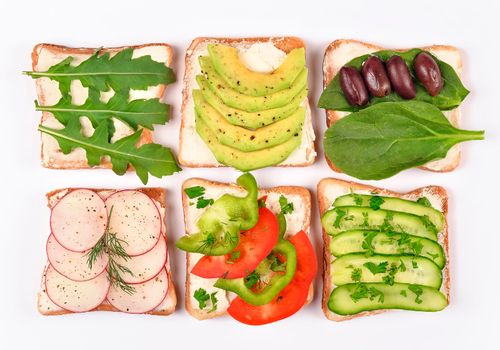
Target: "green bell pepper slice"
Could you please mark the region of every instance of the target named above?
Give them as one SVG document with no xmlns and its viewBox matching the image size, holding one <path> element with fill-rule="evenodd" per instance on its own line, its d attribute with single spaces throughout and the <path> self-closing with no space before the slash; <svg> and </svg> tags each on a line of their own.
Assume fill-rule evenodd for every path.
<svg viewBox="0 0 500 350">
<path fill-rule="evenodd" d="M 176 242 L 176 246 L 180 249 L 185 251 L 207 255 L 219 256 L 227 254 L 234 250 L 239 241 L 239 234 L 241 230 L 247 230 L 255 226 L 258 220 L 258 201 L 257 203 L 258 189 L 255 178 L 249 173 L 245 173 L 237 179 L 237 184 L 244 188 L 247 192 L 246 197 L 239 197 L 229 194 L 225 194 L 215 201 L 201 216 L 198 220 L 197 225 L 199 232 L 192 234 L 188 234 L 182 237 Z"/>
<path fill-rule="evenodd" d="M 274 248 L 272 252 L 283 254 L 286 258 L 286 269 L 285 273 L 281 275 L 277 274 L 272 277 L 266 287 L 258 293 L 255 292 L 246 286 L 244 278 L 230 279 L 219 278 L 214 285 L 215 287 L 236 293 L 240 297 L 249 304 L 257 306 L 267 304 L 273 300 L 291 281 L 295 275 L 297 260 L 295 247 L 287 240 L 280 239 Z M 258 270 L 261 266 L 259 265 L 256 270 Z M 265 261 L 260 264 L 266 264 Z"/>
</svg>

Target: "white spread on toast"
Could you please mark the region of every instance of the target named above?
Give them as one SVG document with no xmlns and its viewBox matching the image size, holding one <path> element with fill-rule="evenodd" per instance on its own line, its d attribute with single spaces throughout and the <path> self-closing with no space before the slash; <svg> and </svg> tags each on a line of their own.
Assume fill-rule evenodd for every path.
<svg viewBox="0 0 500 350">
<path fill-rule="evenodd" d="M 199 56 L 204 56 L 208 55 L 207 42 L 202 42 L 197 45 L 195 49 L 187 52 L 190 56 L 190 60 L 187 64 L 186 81 L 188 92 L 186 99 L 186 104 L 183 111 L 184 126 L 181 131 L 180 159 L 188 164 L 208 166 L 224 166 L 217 161 L 215 157 L 205 144 L 198 134 L 196 130 L 194 106 L 191 90 L 198 88 L 195 77 L 200 74 L 201 70 L 198 60 Z M 286 56 L 285 52 L 277 48 L 270 42 L 256 43 L 250 44 L 243 42 L 231 44 L 239 50 L 240 56 L 247 67 L 253 71 L 264 72 L 274 69 L 280 65 Z M 292 152 L 288 158 L 279 164 L 285 166 L 301 165 L 305 163 L 311 163 L 317 155 L 314 149 L 315 134 L 313 129 L 311 111 L 307 96 L 301 106 L 306 108 L 306 112 L 302 134 L 302 138 L 300 146 Z"/>
<path fill-rule="evenodd" d="M 42 145 L 42 161 L 44 166 L 59 167 L 65 168 L 64 162 L 77 162 L 81 161 L 86 163 L 86 155 L 83 149 L 77 148 L 67 155 L 62 153 L 56 140 L 51 136 L 41 133 Z M 76 66 L 90 57 L 91 54 L 68 54 L 42 46 L 38 52 L 38 61 L 33 71 L 46 71 L 52 66 L 59 63 L 69 56 L 73 56 L 72 66 Z M 58 87 L 58 82 L 51 80 L 45 76 L 36 80 L 37 91 L 40 105 L 45 106 L 50 106 L 55 104 L 60 100 L 62 96 Z M 168 62 L 169 58 L 169 50 L 164 46 L 147 46 L 135 49 L 133 52 L 133 58 L 149 55 L 155 61 L 163 63 Z M 72 103 L 79 105 L 83 105 L 88 96 L 88 89 L 82 86 L 80 80 L 74 80 L 71 84 L 71 89 Z M 157 98 L 162 86 L 153 86 L 145 90 L 130 90 L 129 100 Z M 124 123 L 114 118 L 113 119 L 116 131 L 111 141 L 114 142 L 133 133 L 133 130 Z M 62 129 L 63 125 L 49 112 L 43 112 L 42 125 L 56 129 Z M 94 129 L 87 117 L 80 117 L 83 135 L 88 136 L 92 135 Z M 114 95 L 114 90 L 106 92 L 101 92 L 101 101 L 106 102 Z M 109 53 L 111 56 L 115 55 L 118 51 Z"/>
<path fill-rule="evenodd" d="M 309 227 L 307 209 L 302 196 L 298 194 L 285 194 L 274 191 L 259 191 L 259 197 L 267 194 L 266 207 L 277 215 L 280 211 L 279 196 L 284 195 L 289 203 L 293 203 L 294 211 L 290 214 L 285 215 L 287 226 L 285 237 L 293 235 L 303 229 L 307 235 Z M 216 314 L 223 314 L 227 309 L 231 301 L 235 296 L 234 294 L 213 286 L 217 279 L 206 279 L 190 274 L 189 280 L 190 286 L 190 305 L 199 311 L 198 302 L 194 297 L 194 291 L 200 288 L 205 289 L 209 294 L 215 292 L 218 299 L 217 310 Z M 224 194 L 228 193 L 234 195 L 239 195 L 243 196 L 247 193 L 243 190 L 235 187 L 213 186 L 202 186 L 205 187 L 205 198 L 211 198 L 216 200 Z M 193 233 L 197 232 L 196 222 L 206 209 L 199 209 L 194 205 L 189 205 L 185 214 L 187 232 Z M 188 253 L 189 257 L 189 262 L 188 271 L 191 271 L 198 261 L 204 255 L 195 253 Z M 194 183 L 189 186 L 196 186 Z"/>
</svg>

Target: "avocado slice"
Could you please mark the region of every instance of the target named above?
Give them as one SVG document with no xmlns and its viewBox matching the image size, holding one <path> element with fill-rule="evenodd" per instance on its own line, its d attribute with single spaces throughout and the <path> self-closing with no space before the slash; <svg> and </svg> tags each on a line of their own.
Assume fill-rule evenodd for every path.
<svg viewBox="0 0 500 350">
<path fill-rule="evenodd" d="M 296 48 L 289 52 L 283 62 L 277 69 L 270 73 L 262 73 L 253 71 L 247 68 L 241 60 L 237 49 L 231 46 L 216 44 L 208 44 L 208 51 L 214 67 L 218 74 L 234 89 L 240 93 L 252 96 L 265 96 L 289 88 L 298 75 L 305 66 L 305 48 Z"/>
<path fill-rule="evenodd" d="M 301 143 L 301 132 L 287 141 L 279 145 L 253 152 L 243 152 L 219 143 L 214 133 L 210 130 L 199 116 L 196 116 L 196 129 L 199 135 L 209 148 L 220 163 L 230 166 L 242 171 L 248 171 L 278 164 L 287 158 Z"/>
<path fill-rule="evenodd" d="M 290 87 L 281 91 L 265 96 L 254 97 L 242 94 L 231 88 L 216 72 L 209 57 L 202 57 L 199 60 L 202 71 L 206 77 L 201 76 L 197 76 L 197 79 L 206 79 L 212 91 L 227 105 L 231 107 L 241 109 L 247 112 L 254 112 L 282 107 L 291 102 L 296 95 L 300 93 L 303 89 L 307 87 L 307 68 L 304 68 Z"/>
<path fill-rule="evenodd" d="M 307 96 L 307 89 L 303 89 L 299 94 L 294 97 L 290 103 L 285 105 L 282 107 L 256 112 L 248 112 L 227 106 L 224 103 L 217 95 L 213 93 L 206 79 L 197 76 L 197 80 L 204 98 L 211 106 L 215 109 L 231 124 L 253 130 L 266 126 L 290 116 L 297 109 Z"/>
<path fill-rule="evenodd" d="M 195 104 L 195 110 L 198 115 L 214 134 L 219 142 L 224 145 L 232 147 L 244 152 L 255 151 L 275 146 L 280 144 L 299 134 L 302 129 L 305 116 L 305 108 L 299 108 L 289 117 L 273 124 L 258 129 L 254 131 L 230 124 L 229 122 L 204 100 L 201 91 L 197 90 L 193 90 L 193 96 Z"/>
</svg>

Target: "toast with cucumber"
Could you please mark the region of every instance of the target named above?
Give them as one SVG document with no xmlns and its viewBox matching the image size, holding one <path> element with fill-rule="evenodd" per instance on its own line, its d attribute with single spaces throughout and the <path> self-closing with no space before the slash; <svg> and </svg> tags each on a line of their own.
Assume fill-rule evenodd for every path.
<svg viewBox="0 0 500 350">
<path fill-rule="evenodd" d="M 438 186 L 428 186 L 406 193 L 398 193 L 385 189 L 337 179 L 328 178 L 320 181 L 317 188 L 319 206 L 323 231 L 324 251 L 323 298 L 322 307 L 325 315 L 329 320 L 342 321 L 383 312 L 393 309 L 421 311 L 440 311 L 448 305 L 450 296 L 450 270 L 448 247 L 448 227 L 446 217 L 448 209 L 448 197 L 445 189 Z"/>
<path fill-rule="evenodd" d="M 325 134 L 325 155 L 328 163 L 332 169 L 365 180 L 375 180 L 387 178 L 411 167 L 420 167 L 424 169 L 439 172 L 453 171 L 460 163 L 460 142 L 483 139 L 484 132 L 458 129 L 460 125 L 460 105 L 469 93 L 461 81 L 462 61 L 460 52 L 456 47 L 442 45 L 405 49 L 390 49 L 354 40 L 336 40 L 327 47 L 323 61 L 324 90 L 317 105 L 326 110 L 328 130 Z"/>
<path fill-rule="evenodd" d="M 308 71 L 306 66 L 305 43 L 296 37 L 230 38 L 200 37 L 193 40 L 186 53 L 179 154 L 180 164 L 191 167 L 212 167 L 229 166 L 245 171 L 271 166 L 306 166 L 312 164 L 316 156 L 311 111 L 308 100 Z"/>
<path fill-rule="evenodd" d="M 220 183 L 192 177 L 184 182 L 182 198 L 186 235 L 177 241 L 176 246 L 186 252 L 185 307 L 192 316 L 201 320 L 208 319 L 228 314 L 239 322 L 251 325 L 267 324 L 291 316 L 313 298 L 313 281 L 317 268 L 314 249 L 308 237 L 310 228 L 311 200 L 309 191 L 303 187 L 288 186 L 260 189 L 251 174 L 245 173 L 238 178 L 237 184 Z"/>
<path fill-rule="evenodd" d="M 47 194 L 48 206 L 51 210 L 50 223 L 51 231 L 46 244 L 47 264 L 44 269 L 37 305 L 40 313 L 47 316 L 94 311 L 119 311 L 127 313 L 144 313 L 153 315 L 166 316 L 174 312 L 177 301 L 167 249 L 166 206 L 166 196 L 163 188 L 142 188 L 133 190 L 66 188 L 53 191 Z"/>
</svg>

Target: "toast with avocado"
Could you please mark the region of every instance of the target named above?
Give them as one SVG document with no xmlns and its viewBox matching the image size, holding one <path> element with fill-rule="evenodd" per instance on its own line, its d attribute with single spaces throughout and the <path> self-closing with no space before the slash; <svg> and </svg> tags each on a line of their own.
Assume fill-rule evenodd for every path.
<svg viewBox="0 0 500 350">
<path fill-rule="evenodd" d="M 251 325 L 260 325 L 276 321 L 291 316 L 313 298 L 313 281 L 317 268 L 314 249 L 308 237 L 310 228 L 311 200 L 309 191 L 303 187 L 285 186 L 259 190 L 252 174 L 245 173 L 238 178 L 237 184 L 220 183 L 192 177 L 183 183 L 182 201 L 186 234 L 175 245 L 186 252 L 185 307 L 191 315 L 200 320 L 212 318 L 228 314 L 240 322 Z"/>
<path fill-rule="evenodd" d="M 319 207 L 323 232 L 324 251 L 323 294 L 322 308 L 326 318 L 335 321 L 342 321 L 364 316 L 377 314 L 393 309 L 421 311 L 440 311 L 448 305 L 450 297 L 450 270 L 448 245 L 448 229 L 446 217 L 448 209 L 448 197 L 445 189 L 438 186 L 429 186 L 420 188 L 407 193 L 401 193 L 358 183 L 331 178 L 327 178 L 320 181 L 317 188 Z"/>
<path fill-rule="evenodd" d="M 453 46 L 437 45 L 420 48 L 392 50 L 354 40 L 336 40 L 327 47 L 323 61 L 324 89 L 318 105 L 326 110 L 328 130 L 325 135 L 325 155 L 328 163 L 333 170 L 346 173 L 360 179 L 381 179 L 389 177 L 407 168 L 418 166 L 424 169 L 439 172 L 451 171 L 458 166 L 460 159 L 460 141 L 483 139 L 483 133 L 457 129 L 460 125 L 460 105 L 469 92 L 461 83 L 462 59 L 459 50 Z M 368 159 L 377 159 L 383 156 L 387 161 L 373 165 Z M 363 160 L 363 153 L 369 158 Z M 434 139 L 435 134 L 441 137 Z M 361 134 L 362 138 L 355 138 Z"/>
<path fill-rule="evenodd" d="M 147 182 L 148 174 L 160 177 L 180 170 L 170 149 L 153 143 L 153 126 L 165 124 L 169 120 L 170 106 L 162 102 L 166 85 L 175 81 L 175 75 L 171 67 L 174 52 L 169 44 L 150 44 L 109 48 L 74 48 L 50 44 L 37 44 L 32 51 L 32 72 L 24 72 L 35 80 L 38 99 L 35 103 L 36 110 L 42 113 L 41 122 L 38 128 L 41 133 L 41 160 L 44 167 L 56 169 L 110 168 L 120 175 L 134 168 L 143 182 Z"/>
<path fill-rule="evenodd" d="M 166 205 L 166 195 L 163 188 L 142 188 L 133 190 L 66 188 L 52 191 L 47 194 L 48 207 L 51 211 L 50 221 L 51 231 L 46 243 L 47 263 L 44 270 L 37 300 L 38 311 L 43 315 L 48 316 L 95 311 L 119 311 L 127 313 L 144 313 L 153 315 L 166 316 L 174 312 L 177 300 L 167 248 Z"/>
<path fill-rule="evenodd" d="M 293 37 L 268 37 L 264 38 L 196 38 L 191 44 L 186 53 L 180 138 L 179 161 L 182 165 L 193 167 L 212 167 L 229 166 L 245 171 L 271 166 L 306 166 L 312 164 L 316 156 L 311 111 L 307 97 L 308 91 L 305 45 L 300 39 Z"/>
</svg>

